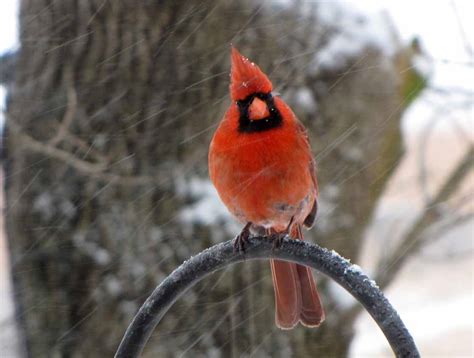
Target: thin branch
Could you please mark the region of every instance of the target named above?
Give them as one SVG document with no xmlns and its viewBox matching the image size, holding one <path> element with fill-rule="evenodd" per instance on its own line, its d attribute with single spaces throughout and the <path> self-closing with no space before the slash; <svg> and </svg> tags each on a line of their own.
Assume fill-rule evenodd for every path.
<svg viewBox="0 0 474 358">
<path fill-rule="evenodd" d="M 437 222 L 440 218 L 440 206 L 448 200 L 456 192 L 474 164 L 474 146 L 470 146 L 457 166 L 446 180 L 437 193 L 426 206 L 421 216 L 413 224 L 405 236 L 398 245 L 391 253 L 388 259 L 380 264 L 377 273 L 376 279 L 382 287 L 386 287 L 390 283 L 405 261 L 423 246 L 423 237 L 427 228 Z"/>
<path fill-rule="evenodd" d="M 417 156 L 418 156 L 418 178 L 419 190 L 423 195 L 425 203 L 429 203 L 432 199 L 432 198 L 428 190 L 428 169 L 426 164 L 426 160 L 430 137 L 431 137 L 438 122 L 446 119 L 446 115 L 453 109 L 449 106 L 447 107 L 440 107 L 436 114 L 435 112 L 426 125 L 421 135 Z M 457 130 L 459 135 L 465 140 L 467 145 L 473 145 L 473 143 L 469 136 L 469 134 L 464 132 L 460 127 L 455 120 L 451 120 L 450 124 Z"/>
<path fill-rule="evenodd" d="M 66 159 L 76 161 L 75 168 L 82 171 L 93 171 L 89 163 L 71 155 L 67 155 L 68 152 L 63 151 L 56 147 L 66 139 L 81 150 L 88 154 L 90 154 L 98 161 L 97 166 L 100 165 L 105 168 L 108 162 L 104 155 L 93 149 L 92 146 L 88 145 L 72 134 L 69 130 L 72 123 L 76 116 L 78 105 L 78 100 L 73 77 L 72 71 L 69 67 L 65 70 L 64 77 L 64 84 L 66 88 L 67 98 L 67 104 L 65 112 L 57 130 L 54 136 L 48 140 L 46 144 L 36 141 L 32 138 L 27 136 L 23 138 L 27 143 L 27 147 L 36 151 L 43 150 L 44 153 L 48 152 L 50 154 L 54 152 L 53 156 L 57 159 Z M 12 125 L 13 129 L 17 132 L 22 131 L 19 127 Z M 45 146 L 49 147 L 45 150 Z"/>
<path fill-rule="evenodd" d="M 454 0 L 451 0 L 451 5 L 453 9 L 453 11 L 455 15 L 459 30 L 465 49 L 466 52 L 471 59 L 474 57 L 474 52 L 467 35 L 465 29 L 465 28 L 462 22 L 456 5 Z"/>
<path fill-rule="evenodd" d="M 55 136 L 49 140 L 48 145 L 55 146 L 61 142 L 66 136 L 68 132 L 70 126 L 75 117 L 78 103 L 76 90 L 74 85 L 72 73 L 70 69 L 65 71 L 65 79 L 67 90 L 67 98 L 68 100 L 66 110 L 62 121 Z"/>
<path fill-rule="evenodd" d="M 413 339 L 404 325 L 397 313 L 374 282 L 361 272 L 359 267 L 354 265 L 334 252 L 304 241 L 284 239 L 282 244 L 277 250 L 273 246 L 273 240 L 266 237 L 256 237 L 250 239 L 246 247 L 245 254 L 234 252 L 232 240 L 214 246 L 192 257 L 175 270 L 158 286 L 144 303 L 128 328 L 114 357 L 121 358 L 125 357 L 130 358 L 139 356 L 156 326 L 174 303 L 190 288 L 209 274 L 233 264 L 249 260 L 274 258 L 297 263 L 311 267 L 332 278 L 350 293 L 364 306 L 374 319 L 385 335 L 397 357 L 420 357 Z"/>
<path fill-rule="evenodd" d="M 24 147 L 34 152 L 43 154 L 66 163 L 77 170 L 86 174 L 94 175 L 104 171 L 107 168 L 101 164 L 97 164 L 87 161 L 78 158 L 72 154 L 53 145 L 44 143 L 35 139 L 22 131 L 16 124 L 11 121 L 9 123 L 9 128 L 17 135 L 20 142 Z"/>
<path fill-rule="evenodd" d="M 14 122 L 10 121 L 8 125 L 11 130 L 17 135 L 20 143 L 27 149 L 33 152 L 39 153 L 60 161 L 75 169 L 83 174 L 102 180 L 116 184 L 128 186 L 132 186 L 160 184 L 160 179 L 154 176 L 142 175 L 123 175 L 107 172 L 108 166 L 101 163 L 95 163 L 84 160 L 77 157 L 71 153 L 48 143 L 48 144 L 43 143 L 24 133 Z"/>
<path fill-rule="evenodd" d="M 423 244 L 427 244 L 432 243 L 437 239 L 443 236 L 448 232 L 454 228 L 462 225 L 468 222 L 474 218 L 474 212 L 469 212 L 465 213 L 462 213 L 454 216 L 442 221 L 437 224 L 430 227 L 422 238 Z M 429 232 L 429 235 L 425 234 Z"/>
<path fill-rule="evenodd" d="M 428 176 L 428 171 L 426 163 L 426 159 L 429 139 L 434 129 L 436 124 L 443 117 L 439 115 L 435 115 L 429 121 L 425 127 L 421 137 L 418 152 L 418 181 L 419 189 L 423 195 L 424 201 L 426 204 L 431 200 L 431 196 L 428 190 L 427 180 Z"/>
<path fill-rule="evenodd" d="M 88 143 L 80 138 L 70 133 L 66 133 L 66 137 L 67 141 L 77 148 L 77 149 L 83 153 L 83 157 L 90 155 L 96 159 L 96 160 L 104 165 L 108 164 L 109 160 L 106 156 L 96 149 L 95 150 L 92 143 L 92 145 Z"/>
<path fill-rule="evenodd" d="M 474 95 L 474 91 L 461 87 L 445 86 L 441 87 L 431 84 L 430 84 L 427 89 L 432 93 L 444 96 L 447 95 L 454 95 L 452 94 L 461 95 L 467 97 L 472 97 Z M 466 102 L 465 105 L 467 106 L 473 102 Z M 474 63 L 468 65 L 471 67 L 474 67 Z"/>
</svg>

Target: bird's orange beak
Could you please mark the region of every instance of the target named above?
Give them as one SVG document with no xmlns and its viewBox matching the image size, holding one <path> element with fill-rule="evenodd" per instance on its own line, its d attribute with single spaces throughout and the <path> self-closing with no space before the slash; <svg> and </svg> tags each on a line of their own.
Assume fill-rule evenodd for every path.
<svg viewBox="0 0 474 358">
<path fill-rule="evenodd" d="M 262 100 L 257 97 L 255 97 L 252 101 L 248 109 L 248 118 L 251 120 L 258 120 L 266 118 L 268 118 L 270 115 L 267 104 Z"/>
<path fill-rule="evenodd" d="M 235 47 L 232 47 L 231 52 L 231 79 L 230 90 L 231 98 L 236 101 L 245 99 L 247 97 L 252 94 L 259 93 L 270 93 L 272 90 L 272 84 L 266 75 L 262 72 L 258 66 L 247 58 L 241 55 Z"/>
</svg>

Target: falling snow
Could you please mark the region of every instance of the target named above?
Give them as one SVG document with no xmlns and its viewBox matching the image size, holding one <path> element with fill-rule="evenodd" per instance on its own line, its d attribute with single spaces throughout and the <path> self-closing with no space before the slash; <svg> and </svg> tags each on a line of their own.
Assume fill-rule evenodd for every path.
<svg viewBox="0 0 474 358">
<path fill-rule="evenodd" d="M 97 239 L 98 232 L 78 229 L 73 237 L 63 239 L 72 244 L 87 262 L 92 262 L 100 268 L 102 277 L 91 296 L 120 298 L 116 314 L 122 314 L 131 319 L 145 296 L 143 281 L 150 279 L 157 283 L 161 282 L 172 267 L 164 265 L 169 257 L 189 257 L 192 252 L 191 244 L 181 242 L 168 227 L 168 223 L 146 221 L 154 215 L 154 211 L 133 213 L 139 218 L 137 227 L 130 227 L 130 223 L 125 220 L 123 208 L 132 204 L 126 201 L 117 205 L 111 205 L 103 215 L 104 227 L 100 235 L 104 234 L 108 226 L 117 230 L 109 245 L 123 245 L 120 252 L 126 265 L 125 272 L 141 292 L 135 296 L 128 293 L 130 289 L 123 278 L 112 269 L 117 263 L 114 250 L 102 246 L 102 241 Z M 456 292 L 465 292 L 466 283 L 472 275 L 472 265 L 456 267 L 456 259 L 464 255 L 469 258 L 470 249 L 458 244 L 459 238 L 464 239 L 473 230 L 464 228 L 454 237 L 449 237 L 442 249 L 434 246 L 435 258 L 430 251 L 419 256 L 420 265 L 404 275 L 402 287 L 396 281 L 397 287 L 389 295 L 400 309 L 409 327 L 415 334 L 415 338 L 424 344 L 430 345 L 453 332 L 472 332 L 472 295 L 455 297 Z M 369 49 L 376 49 L 391 58 L 400 46 L 396 31 L 390 19 L 384 11 L 366 15 L 345 2 L 324 2 L 318 2 L 318 15 L 322 25 L 327 26 L 334 32 L 316 53 L 311 55 L 309 65 L 296 70 L 313 76 L 330 69 L 336 73 L 367 54 Z M 176 196 L 187 204 L 172 214 L 182 226 L 184 234 L 192 233 L 196 226 L 214 225 L 209 242 L 214 243 L 229 239 L 231 233 L 239 232 L 240 227 L 221 202 L 211 182 L 201 177 L 184 174 L 183 172 L 171 175 L 176 185 Z M 200 308 L 210 308 L 197 314 L 196 326 L 182 328 L 176 327 L 168 334 L 183 338 L 181 353 L 189 353 L 196 343 L 209 347 L 204 355 L 211 357 L 220 357 L 221 349 L 213 347 L 216 343 L 211 333 L 202 330 L 203 325 L 211 320 L 216 330 L 220 329 L 219 322 L 226 320 L 234 320 L 234 309 L 244 293 L 254 286 L 248 286 L 238 293 L 233 292 L 219 302 L 199 302 L 200 288 L 190 291 L 176 309 L 183 309 L 185 303 L 198 302 Z M 402 228 L 409 227 L 419 213 L 411 208 L 413 193 L 406 194 L 406 188 L 418 188 L 413 168 L 409 178 L 395 186 L 405 200 L 401 205 L 389 201 L 394 200 L 391 196 L 382 203 L 390 209 L 383 212 L 383 219 L 378 209 L 371 229 L 383 244 L 379 247 L 369 247 L 370 261 L 373 265 L 376 254 L 388 252 L 389 246 L 385 239 L 394 236 Z M 55 194 L 56 189 L 52 183 L 48 189 L 25 202 L 41 220 L 51 221 L 56 225 L 49 228 L 24 226 L 28 230 L 41 230 L 48 240 L 48 230 L 56 230 L 62 220 L 73 219 L 79 209 L 77 204 L 70 198 L 74 193 Z M 360 218 L 348 213 L 342 213 L 338 204 L 343 193 L 331 177 L 321 186 L 318 217 L 316 226 L 321 234 L 330 232 L 339 227 L 352 227 Z M 6 347 L 10 352 L 15 350 L 9 347 L 16 339 L 16 335 L 8 333 L 6 328 L 13 327 L 14 317 L 11 292 L 6 275 L 0 278 L 0 301 L 5 302 L 0 309 L 0 350 Z M 371 327 L 369 321 L 368 326 L 358 327 L 356 344 L 351 355 L 356 357 L 358 352 L 372 350 L 364 356 L 380 356 L 384 348 L 380 343 L 385 339 L 372 334 L 376 328 Z M 425 77 L 431 77 L 439 68 L 438 64 L 442 63 L 450 69 L 449 61 L 458 58 L 444 49 L 433 58 L 423 55 L 415 55 L 410 66 Z M 321 110 L 308 83 L 292 90 L 294 103 L 302 113 L 311 114 Z M 328 285 L 328 297 L 336 306 L 333 312 L 329 312 L 327 323 L 340 311 L 353 306 L 356 300 L 332 280 Z M 105 152 L 115 139 L 104 134 L 96 133 L 93 142 L 87 150 L 87 154 L 93 151 Z M 353 165 L 363 166 L 366 159 L 360 147 L 351 147 L 343 151 L 342 157 Z M 275 330 L 270 329 L 266 337 L 260 342 L 252 342 L 245 356 L 268 356 L 263 353 L 266 338 L 275 336 Z M 211 284 L 203 287 L 211 290 L 217 287 L 232 287 L 232 281 L 226 273 L 216 273 Z M 357 129 L 355 123 L 321 153 L 317 153 L 322 159 Z M 111 170 L 120 169 L 133 172 L 133 154 L 113 162 Z M 157 266 L 151 269 L 140 260 L 136 260 L 135 251 L 145 256 L 160 257 Z M 462 38 L 463 28 L 444 23 L 453 14 L 447 11 L 438 27 L 443 28 L 456 28 L 457 40 Z M 249 319 L 259 318 L 258 314 L 273 307 L 258 308 L 258 302 L 249 302 Z M 186 136 L 183 146 L 190 140 L 209 134 L 214 126 Z M 280 353 L 284 356 L 292 356 L 289 338 L 285 336 L 280 340 L 285 348 Z M 438 206 L 437 214 L 446 215 L 453 211 L 452 202 Z M 449 108 L 444 102 L 438 103 L 439 97 L 424 99 L 425 105 L 436 108 L 432 103 Z M 352 264 L 345 270 L 345 274 L 362 274 L 361 267 Z M 37 243 L 32 242 L 31 247 L 24 253 L 25 257 L 40 257 L 35 250 Z M 472 59 L 458 61 L 456 68 L 472 68 Z M 205 81 L 217 77 L 209 69 L 201 69 Z M 429 8 L 417 22 L 421 28 L 429 19 Z M 130 237 L 138 237 L 145 236 L 146 246 L 130 241 Z M 460 249 L 453 254 L 455 259 L 447 260 L 444 254 L 454 247 Z M 427 283 L 433 276 L 445 278 L 442 289 L 438 282 Z M 6 252 L 0 237 L 0 264 L 7 262 L 2 255 Z M 232 332 L 223 332 L 231 338 L 234 330 L 244 323 L 232 321 Z M 284 8 L 298 1 L 281 0 L 275 2 Z M 257 31 L 250 22 L 241 28 L 241 32 Z M 458 81 L 466 88 L 467 79 L 459 69 Z M 98 186 L 95 192 L 91 192 L 92 199 L 103 194 L 103 189 Z M 195 315 L 196 311 L 184 311 L 180 313 L 183 317 Z M 435 43 L 439 42 L 442 48 L 448 41 L 438 36 Z M 303 2 L 301 12 L 310 8 L 310 2 Z M 449 149 L 449 160 L 439 160 L 442 165 L 453 160 Z M 32 181 L 36 180 L 34 167 L 30 167 Z M 449 115 L 446 122 L 453 123 L 457 119 Z M 261 288 L 263 279 L 251 284 Z M 436 168 L 432 171 L 446 173 L 445 168 Z M 367 278 L 369 284 L 377 288 L 376 282 Z M 413 16 L 405 11 L 401 19 Z M 444 318 L 442 325 L 436 323 L 440 316 Z M 197 6 L 197 13 L 207 8 Z M 6 91 L 0 86 L 0 97 Z M 8 178 L 14 181 L 18 172 Z M 431 116 L 418 114 L 418 119 Z M 105 106 L 100 114 L 109 111 Z M 95 215 L 93 202 L 90 211 Z M 4 209 L 7 214 L 13 205 Z M 420 294 L 428 286 L 431 290 Z M 125 95 L 120 95 L 120 101 L 125 100 Z M 334 249 L 331 254 L 340 257 Z M 436 275 L 428 274 L 441 269 Z M 213 106 L 221 103 L 213 100 Z M 457 140 L 461 138 L 465 138 L 461 132 Z M 15 201 L 22 199 L 23 192 Z M 239 42 L 239 33 L 234 40 Z M 386 65 L 383 59 L 379 66 Z M 336 241 L 348 238 L 337 237 Z M 95 184 L 95 177 L 89 184 Z M 91 303 L 86 301 L 83 308 Z M 202 90 L 196 86 L 192 90 Z M 271 28 L 277 24 L 272 21 Z M 289 55 L 291 50 L 281 56 Z M 69 142 L 63 146 L 68 149 Z M 217 48 L 212 48 L 213 55 Z M 161 270 L 162 262 L 165 269 Z"/>
</svg>

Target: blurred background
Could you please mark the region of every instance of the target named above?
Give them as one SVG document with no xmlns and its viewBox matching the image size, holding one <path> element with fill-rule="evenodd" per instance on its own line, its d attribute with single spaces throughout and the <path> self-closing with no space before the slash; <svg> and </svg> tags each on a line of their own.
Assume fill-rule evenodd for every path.
<svg viewBox="0 0 474 358">
<path fill-rule="evenodd" d="M 320 211 L 315 228 L 305 234 L 308 239 L 332 249 L 361 266 L 382 288 L 407 325 L 425 357 L 473 357 L 473 345 L 473 162 L 474 6 L 471 0 L 407 1 L 212 1 L 4 0 L 0 2 L 0 95 L 2 139 L 2 206 L 0 248 L 0 352 L 2 357 L 95 357 L 112 356 L 131 318 L 156 285 L 186 258 L 211 245 L 232 238 L 240 229 L 219 201 L 207 175 L 207 150 L 212 135 L 228 104 L 229 47 L 230 42 L 267 72 L 275 87 L 307 127 L 319 170 Z M 319 329 L 277 330 L 273 323 L 274 307 L 269 266 L 267 262 L 249 262 L 218 272 L 197 285 L 172 307 L 153 335 L 143 355 L 165 357 L 390 357 L 390 348 L 374 322 L 347 293 L 318 274 L 317 278 L 328 318 Z"/>
</svg>

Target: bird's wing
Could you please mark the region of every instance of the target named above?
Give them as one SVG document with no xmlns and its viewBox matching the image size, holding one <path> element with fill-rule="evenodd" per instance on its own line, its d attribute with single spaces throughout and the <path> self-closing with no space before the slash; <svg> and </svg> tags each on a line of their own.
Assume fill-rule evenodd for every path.
<svg viewBox="0 0 474 358">
<path fill-rule="evenodd" d="M 313 226 L 317 213 L 318 206 L 317 199 L 318 189 L 318 185 L 316 171 L 316 163 L 312 153 L 307 132 L 305 128 L 301 122 L 297 120 L 297 129 L 299 133 L 304 140 L 306 145 L 307 145 L 308 153 L 310 153 L 310 159 L 308 165 L 308 169 L 310 172 L 314 187 L 316 193 L 312 209 L 304 221 L 304 225 L 309 228 Z"/>
</svg>

